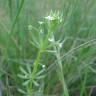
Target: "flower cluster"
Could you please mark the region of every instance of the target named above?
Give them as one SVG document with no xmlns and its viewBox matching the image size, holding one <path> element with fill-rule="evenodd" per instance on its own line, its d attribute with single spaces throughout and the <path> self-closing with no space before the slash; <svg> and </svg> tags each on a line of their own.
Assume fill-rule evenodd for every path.
<svg viewBox="0 0 96 96">
<path fill-rule="evenodd" d="M 59 24 L 62 22 L 62 16 L 58 13 L 60 12 L 53 12 L 51 11 L 49 15 L 44 18 L 48 27 L 52 32 L 56 31 L 56 29 L 57 29 Z"/>
<path fill-rule="evenodd" d="M 54 12 L 54 14 L 51 10 L 50 15 L 49 15 L 44 18 L 48 21 L 52 21 L 57 20 L 60 22 L 62 22 L 62 16 L 60 16 L 59 12 Z"/>
</svg>

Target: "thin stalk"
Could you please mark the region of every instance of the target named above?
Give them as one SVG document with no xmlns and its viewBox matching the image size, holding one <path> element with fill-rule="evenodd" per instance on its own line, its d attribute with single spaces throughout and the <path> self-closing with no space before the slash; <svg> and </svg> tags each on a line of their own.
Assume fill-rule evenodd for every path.
<svg viewBox="0 0 96 96">
<path fill-rule="evenodd" d="M 37 57 L 33 65 L 34 65 L 34 66 L 31 76 L 32 76 L 29 87 L 29 96 L 32 96 L 33 91 L 32 93 L 33 89 L 33 81 L 35 77 L 35 75 L 37 71 L 40 60 L 42 56 L 42 52 L 43 51 L 39 50 Z"/>
<path fill-rule="evenodd" d="M 15 27 L 18 20 L 19 16 L 24 4 L 25 0 L 22 0 L 20 4 L 20 8 L 19 6 L 18 11 L 17 13 L 14 21 L 13 22 L 11 32 L 12 33 Z"/>
<path fill-rule="evenodd" d="M 60 48 L 57 48 L 55 45 L 54 48 L 55 52 L 56 51 L 55 55 L 56 55 L 58 66 L 57 64 L 58 68 L 58 74 L 59 72 L 58 76 L 59 74 L 59 78 L 62 84 L 63 88 L 63 92 L 64 96 L 69 96 L 68 88 L 67 87 L 63 73 L 63 69 L 62 62 L 60 54 Z M 54 39 L 54 41 L 55 41 L 55 40 Z"/>
<path fill-rule="evenodd" d="M 12 10 L 12 0 L 8 0 L 9 7 L 10 15 L 10 16 L 11 21 L 13 17 Z"/>
<path fill-rule="evenodd" d="M 86 69 L 86 70 L 83 82 L 82 83 L 82 88 L 80 94 L 80 96 L 83 96 L 84 95 L 85 87 L 87 79 L 88 73 L 88 69 Z"/>
</svg>

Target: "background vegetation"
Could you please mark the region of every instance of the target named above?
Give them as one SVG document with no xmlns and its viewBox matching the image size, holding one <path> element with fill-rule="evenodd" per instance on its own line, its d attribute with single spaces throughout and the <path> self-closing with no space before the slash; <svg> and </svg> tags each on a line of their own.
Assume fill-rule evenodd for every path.
<svg viewBox="0 0 96 96">
<path fill-rule="evenodd" d="M 0 89 L 2 94 L 1 96 L 95 96 L 96 94 L 94 92 L 96 84 L 96 42 L 96 0 L 0 0 L 0 85 Z M 40 38 L 38 37 L 40 32 L 40 27 L 38 21 L 43 21 L 44 19 L 49 14 L 52 9 L 53 12 L 59 11 L 59 13 L 62 17 L 62 22 L 57 24 L 55 32 L 55 35 L 51 34 L 55 39 L 55 43 L 49 49 L 50 42 L 45 38 L 50 35 L 48 35 L 48 30 L 52 31 L 49 26 L 46 22 L 48 21 L 44 21 L 46 24 L 42 27 L 44 27 L 45 37 L 40 44 Z M 62 48 L 58 49 L 56 43 L 63 41 Z M 42 48 L 42 44 L 47 47 Z M 32 82 L 28 83 L 29 81 L 30 77 Z M 38 42 L 40 47 L 38 50 Z M 41 55 L 42 51 L 43 49 L 44 53 Z M 44 39 L 47 43 L 44 43 Z M 24 82 L 28 79 L 28 82 Z M 31 87 L 27 87 L 31 85 Z M 47 49 L 48 46 L 48 51 Z"/>
</svg>

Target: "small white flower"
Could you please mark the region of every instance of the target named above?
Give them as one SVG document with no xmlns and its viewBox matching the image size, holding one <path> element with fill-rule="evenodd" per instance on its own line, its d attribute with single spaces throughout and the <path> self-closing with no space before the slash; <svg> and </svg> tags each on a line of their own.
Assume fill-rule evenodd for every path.
<svg viewBox="0 0 96 96">
<path fill-rule="evenodd" d="M 48 39 L 50 42 L 54 42 L 54 38 L 53 37 Z"/>
<path fill-rule="evenodd" d="M 48 19 L 46 20 L 51 21 L 55 19 L 54 17 L 49 15 L 50 16 L 45 17 L 45 19 Z"/>
<path fill-rule="evenodd" d="M 62 19 L 60 19 L 60 24 L 62 21 Z"/>
<path fill-rule="evenodd" d="M 44 22 L 41 21 L 38 22 L 41 26 Z"/>
<path fill-rule="evenodd" d="M 61 49 L 63 45 L 63 44 L 64 43 L 60 43 L 58 44 Z"/>
<path fill-rule="evenodd" d="M 42 65 L 42 68 L 45 68 L 45 65 Z"/>
</svg>

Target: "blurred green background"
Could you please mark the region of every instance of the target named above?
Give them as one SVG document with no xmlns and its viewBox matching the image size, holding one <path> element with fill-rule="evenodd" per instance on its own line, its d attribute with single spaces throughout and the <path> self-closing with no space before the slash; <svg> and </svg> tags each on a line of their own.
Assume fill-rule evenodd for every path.
<svg viewBox="0 0 96 96">
<path fill-rule="evenodd" d="M 28 26 L 31 25 L 37 28 L 38 28 L 38 21 L 40 21 L 47 15 L 49 15 L 50 11 L 59 11 L 62 15 L 62 17 L 63 21 L 56 32 L 56 39 L 66 40 L 61 51 L 61 56 L 65 56 L 63 55 L 69 52 L 69 54 L 63 58 L 63 62 L 64 74 L 66 78 L 66 82 L 69 90 L 70 96 L 89 96 L 87 95 L 91 92 L 86 92 L 94 87 L 91 86 L 96 86 L 96 70 L 95 72 L 96 66 L 96 61 L 95 63 L 96 57 L 96 7 L 96 0 L 0 0 L 0 57 L 0 76 L 2 81 L 4 81 L 5 95 L 2 96 L 22 96 L 17 90 L 21 85 L 22 80 L 20 80 L 17 76 L 20 70 L 19 71 L 19 66 L 24 66 L 29 62 L 35 59 L 37 55 L 37 49 L 29 43 L 29 40 L 35 32 L 35 30 L 32 31 L 31 35 L 28 30 Z M 49 94 L 53 94 L 53 96 L 54 96 L 55 92 L 54 90 L 58 90 L 61 91 L 56 93 L 57 95 L 55 96 L 62 96 L 62 88 L 60 84 L 59 85 L 58 77 L 56 73 L 55 60 L 54 56 L 50 56 L 50 54 L 44 54 L 43 61 L 47 66 L 46 71 L 47 69 L 47 76 L 45 80 L 44 92 L 45 96 Z M 82 90 L 84 90 L 84 94 L 79 95 Z M 76 51 L 72 49 L 77 48 Z M 80 45 L 80 48 L 76 47 Z M 11 85 L 13 89 L 10 88 Z M 88 75 L 86 78 L 86 74 Z M 54 85 L 58 85 L 57 87 Z M 86 80 L 86 85 L 85 83 Z M 10 94 L 12 95 L 7 95 Z M 44 95 L 39 95 L 42 96 Z"/>
</svg>

